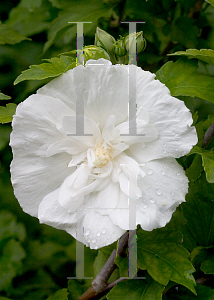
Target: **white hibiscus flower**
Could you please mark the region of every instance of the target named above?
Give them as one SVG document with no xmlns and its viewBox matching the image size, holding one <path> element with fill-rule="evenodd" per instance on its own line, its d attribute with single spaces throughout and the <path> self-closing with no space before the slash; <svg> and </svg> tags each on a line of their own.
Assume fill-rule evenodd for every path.
<svg viewBox="0 0 214 300">
<path fill-rule="evenodd" d="M 11 166 L 11 176 L 15 195 L 24 211 L 29 214 L 38 218 L 41 222 L 66 231 L 78 240 L 91 247 L 96 249 L 112 243 L 118 239 L 126 230 L 131 229 L 129 225 L 129 201 L 136 201 L 136 225 L 140 224 L 143 230 L 151 231 L 156 228 L 165 226 L 169 222 L 176 207 L 185 200 L 185 196 L 188 190 L 188 181 L 182 168 L 174 159 L 188 153 L 197 142 L 196 128 L 191 127 L 192 121 L 191 114 L 182 101 L 172 97 L 167 87 L 159 81 L 154 79 L 155 75 L 136 66 L 136 73 L 137 133 L 145 136 L 123 136 L 129 132 L 128 108 L 129 99 L 128 94 L 128 65 L 113 65 L 107 60 L 101 59 L 97 61 L 88 61 L 86 67 L 78 66 L 53 80 L 18 105 L 12 124 L 13 128 L 10 144 L 13 151 L 13 160 Z M 76 132 L 76 100 L 83 89 L 84 105 L 84 132 L 93 136 L 70 136 Z M 129 199 L 129 181 L 137 177 L 136 199 Z M 76 234 L 80 231 L 84 234 Z"/>
</svg>

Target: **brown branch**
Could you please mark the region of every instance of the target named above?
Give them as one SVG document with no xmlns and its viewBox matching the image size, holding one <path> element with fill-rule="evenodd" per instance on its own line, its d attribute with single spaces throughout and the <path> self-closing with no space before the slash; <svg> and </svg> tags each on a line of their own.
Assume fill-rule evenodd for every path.
<svg viewBox="0 0 214 300">
<path fill-rule="evenodd" d="M 122 255 L 128 246 L 128 240 L 130 237 L 130 241 L 131 240 L 135 233 L 135 229 L 133 232 L 132 230 L 130 235 L 128 231 L 120 238 L 118 246 L 118 249 L 117 254 L 115 248 L 112 252 L 110 256 L 102 269 L 95 279 L 93 280 L 91 285 L 89 289 L 82 295 L 76 300 L 86 300 L 95 299 L 97 295 L 102 293 L 105 292 L 113 287 L 116 283 L 120 281 L 125 280 L 126 279 L 122 277 L 115 281 L 109 284 L 107 283 L 109 278 L 117 266 L 114 262 L 116 257 L 116 254 L 121 255 Z"/>
<path fill-rule="evenodd" d="M 207 146 L 210 142 L 214 136 L 214 121 L 210 127 L 209 127 L 205 133 L 203 140 L 202 147 L 204 148 L 208 147 Z"/>
</svg>

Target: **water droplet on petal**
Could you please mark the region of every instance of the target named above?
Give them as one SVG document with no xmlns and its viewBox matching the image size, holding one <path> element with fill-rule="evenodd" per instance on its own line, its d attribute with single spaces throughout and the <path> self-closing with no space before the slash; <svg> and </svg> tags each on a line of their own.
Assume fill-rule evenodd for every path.
<svg viewBox="0 0 214 300">
<path fill-rule="evenodd" d="M 145 203 L 145 202 L 148 200 L 144 199 L 141 201 Z"/>
<path fill-rule="evenodd" d="M 99 249 L 97 248 L 99 247 L 95 246 L 95 250 Z"/>
<path fill-rule="evenodd" d="M 105 228 L 104 230 L 103 228 L 101 232 L 103 233 L 101 234 L 103 234 L 107 233 L 106 232 Z"/>
<path fill-rule="evenodd" d="M 158 184 L 156 181 L 155 183 L 156 187 Z"/>
<path fill-rule="evenodd" d="M 90 243 L 90 239 L 88 237 L 87 242 Z"/>
<path fill-rule="evenodd" d="M 42 219 L 44 216 L 44 214 L 41 214 Z"/>
<path fill-rule="evenodd" d="M 181 173 L 177 172 L 177 176 L 180 176 L 180 174 Z"/>
<path fill-rule="evenodd" d="M 93 237 L 91 242 L 93 243 L 96 243 L 96 239 L 94 238 Z"/>
<path fill-rule="evenodd" d="M 148 170 L 147 174 L 150 175 L 152 175 L 154 171 L 151 169 L 149 170 Z"/>
<path fill-rule="evenodd" d="M 171 195 L 174 196 L 174 192 L 171 192 Z"/>
<path fill-rule="evenodd" d="M 155 199 L 152 198 L 148 201 L 150 201 L 150 203 L 154 204 L 155 203 Z"/>
<path fill-rule="evenodd" d="M 149 188 L 152 186 L 148 185 L 148 189 Z"/>
<path fill-rule="evenodd" d="M 177 151 L 180 149 L 176 148 L 176 152 Z"/>
<path fill-rule="evenodd" d="M 102 218 L 105 216 L 101 215 L 99 216 Z"/>
<path fill-rule="evenodd" d="M 56 210 L 58 207 L 59 206 L 55 205 L 52 207 Z"/>
<path fill-rule="evenodd" d="M 90 232 L 90 230 L 88 228 L 85 233 L 86 236 L 88 236 Z"/>
<path fill-rule="evenodd" d="M 100 232 L 97 232 L 97 236 L 99 237 L 100 236 Z"/>
<path fill-rule="evenodd" d="M 144 205 L 143 208 L 145 209 L 149 206 L 146 205 Z"/>
<path fill-rule="evenodd" d="M 164 177 L 165 173 L 163 170 L 161 173 Z"/>
<path fill-rule="evenodd" d="M 166 150 L 163 150 L 163 153 L 166 154 Z"/>
<path fill-rule="evenodd" d="M 156 193 L 159 197 L 162 193 L 160 189 L 157 189 L 156 192 Z"/>
<path fill-rule="evenodd" d="M 163 147 L 166 147 L 166 144 L 164 142 Z"/>
</svg>

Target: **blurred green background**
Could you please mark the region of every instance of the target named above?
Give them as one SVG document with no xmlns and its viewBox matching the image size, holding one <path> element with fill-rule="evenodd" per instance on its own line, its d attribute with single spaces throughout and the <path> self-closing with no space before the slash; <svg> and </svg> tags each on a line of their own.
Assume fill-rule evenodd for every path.
<svg viewBox="0 0 214 300">
<path fill-rule="evenodd" d="M 2 106 L 9 102 L 18 104 L 50 80 L 34 81 L 26 81 L 14 86 L 13 82 L 20 73 L 31 65 L 41 63 L 42 59 L 54 57 L 63 52 L 74 50 L 76 46 L 76 26 L 69 25 L 67 21 L 92 21 L 93 23 L 84 25 L 85 45 L 93 45 L 97 25 L 118 39 L 120 35 L 124 36 L 128 35 L 128 25 L 119 23 L 122 21 L 145 21 L 145 24 L 138 24 L 137 31 L 142 31 L 147 42 L 146 50 L 138 55 L 138 66 L 155 73 L 166 61 L 177 59 L 166 55 L 168 54 L 188 49 L 214 49 L 214 7 L 202 0 L 147 0 L 128 0 L 124 1 L 112 0 L 90 0 L 86 1 L 80 0 L 8 0 L 0 2 L 0 16 L 2 24 L 7 25 L 21 35 L 28 38 L 18 43 L 9 42 L 5 43 L 1 36 L 3 25 L 0 25 L 0 91 L 13 98 L 8 101 L 1 101 Z M 36 299 L 40 300 L 45 299 L 57 290 L 61 288 L 67 287 L 67 277 L 75 275 L 75 246 L 74 239 L 64 232 L 57 230 L 45 225 L 40 225 L 37 219 L 29 216 L 23 212 L 14 196 L 10 180 L 9 166 L 12 159 L 12 153 L 9 145 L 9 137 L 11 130 L 11 124 L 0 125 L 0 275 L 0 296 L 6 296 L 10 298 L 27 300 Z M 206 120 L 207 116 L 214 113 L 213 105 L 205 100 L 184 97 L 179 98 L 184 101 L 193 114 L 198 110 L 199 120 Z M 93 263 L 97 252 L 87 249 L 86 253 L 87 257 L 85 276 L 93 276 Z M 214 68 L 199 61 L 199 68 L 197 72 L 201 74 L 214 76 Z"/>
</svg>

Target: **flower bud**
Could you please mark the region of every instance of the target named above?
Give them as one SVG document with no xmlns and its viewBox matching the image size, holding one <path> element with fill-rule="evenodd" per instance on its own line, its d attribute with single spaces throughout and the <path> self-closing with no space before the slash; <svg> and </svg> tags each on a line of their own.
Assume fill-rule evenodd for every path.
<svg viewBox="0 0 214 300">
<path fill-rule="evenodd" d="M 119 57 L 125 56 L 127 52 L 125 47 L 124 40 L 126 40 L 122 37 L 118 40 L 116 40 L 118 41 L 114 43 L 113 48 L 113 52 Z"/>
<path fill-rule="evenodd" d="M 137 43 L 137 53 L 139 53 L 143 51 L 145 49 L 146 45 L 146 41 L 143 37 L 143 33 L 142 31 L 140 32 L 135 33 L 135 32 L 129 35 L 125 38 L 125 45 L 127 52 L 132 47 L 133 43 Z"/>
<path fill-rule="evenodd" d="M 95 37 L 95 45 L 101 47 L 107 51 L 107 52 L 112 53 L 112 49 L 113 45 L 116 41 L 113 36 L 112 36 L 105 31 L 97 27 Z"/>
</svg>

